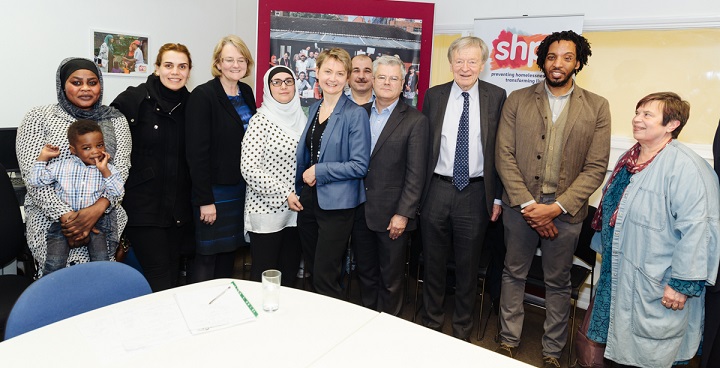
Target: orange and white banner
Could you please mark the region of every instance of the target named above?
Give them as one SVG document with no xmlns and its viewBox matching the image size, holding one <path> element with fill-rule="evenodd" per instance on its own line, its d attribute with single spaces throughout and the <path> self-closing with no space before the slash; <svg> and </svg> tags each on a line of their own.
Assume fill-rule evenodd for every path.
<svg viewBox="0 0 720 368">
<path fill-rule="evenodd" d="M 536 63 L 536 51 L 537 47 L 547 35 L 557 31 L 572 30 L 578 34 L 582 34 L 583 21 L 584 17 L 580 15 L 569 15 L 567 16 L 520 17 L 502 18 L 475 19 L 474 30 L 474 35 L 484 40 L 490 50 L 490 55 L 480 75 L 481 79 L 506 89 L 508 94 L 513 91 L 536 83 L 545 78 Z"/>
</svg>

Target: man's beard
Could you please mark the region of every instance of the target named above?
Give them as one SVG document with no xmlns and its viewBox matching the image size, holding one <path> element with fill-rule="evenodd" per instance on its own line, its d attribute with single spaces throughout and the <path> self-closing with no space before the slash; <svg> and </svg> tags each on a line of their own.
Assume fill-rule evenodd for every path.
<svg viewBox="0 0 720 368">
<path fill-rule="evenodd" d="M 549 72 L 544 72 L 545 77 L 547 85 L 554 88 L 566 86 L 573 78 L 574 73 L 567 74 L 564 79 L 562 79 L 558 81 L 556 81 L 548 76 Z"/>
</svg>

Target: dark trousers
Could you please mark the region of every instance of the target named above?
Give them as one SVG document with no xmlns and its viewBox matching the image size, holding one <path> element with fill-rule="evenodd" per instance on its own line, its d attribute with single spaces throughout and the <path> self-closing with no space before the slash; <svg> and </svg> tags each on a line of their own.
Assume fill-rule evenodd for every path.
<svg viewBox="0 0 720 368">
<path fill-rule="evenodd" d="M 304 209 L 298 213 L 298 229 L 305 259 L 305 271 L 310 271 L 312 275 L 312 285 L 319 294 L 342 299 L 342 288 L 340 284 L 342 263 L 354 222 L 355 209 L 325 210 L 321 209 L 318 203 L 315 187 L 304 186 L 301 192 L 300 200 Z"/>
<path fill-rule="evenodd" d="M 224 278 L 233 278 L 234 265 L 237 251 L 232 251 L 210 255 L 196 254 L 196 255 L 193 261 L 190 282 L 193 283 L 205 281 L 213 279 Z"/>
<path fill-rule="evenodd" d="M 720 314 L 717 309 L 720 308 L 720 292 L 711 292 L 709 287 L 705 297 L 705 325 L 703 345 L 703 351 L 701 367 L 706 368 L 715 367 L 720 364 Z"/>
<path fill-rule="evenodd" d="M 358 207 L 355 224 L 352 233 L 352 246 L 357 264 L 357 273 L 360 286 L 362 303 L 365 307 L 397 316 L 400 312 L 402 307 L 403 288 L 403 277 L 408 234 L 405 232 L 395 240 L 390 239 L 389 231 L 377 232 L 370 230 L 367 226 L 364 203 Z"/>
<path fill-rule="evenodd" d="M 423 208 L 421 218 L 421 231 L 423 240 L 424 272 L 423 300 L 425 312 L 423 316 L 423 324 L 430 329 L 441 330 L 444 323 L 444 302 L 446 286 L 447 264 L 448 255 L 454 253 L 455 272 L 456 276 L 455 309 L 452 320 L 453 336 L 463 339 L 469 338 L 473 324 L 473 312 L 477 290 L 479 258 L 489 218 L 486 206 L 484 183 L 482 181 L 471 183 L 460 192 L 453 184 L 433 177 Z"/>
<path fill-rule="evenodd" d="M 276 269 L 281 271 L 282 275 L 282 286 L 292 286 L 296 278 L 296 274 L 300 261 L 300 244 L 297 227 L 286 227 L 280 231 L 272 233 L 258 233 L 250 232 L 252 264 L 250 275 L 251 281 L 261 281 L 262 272 L 269 269 Z"/>
<path fill-rule="evenodd" d="M 176 287 L 179 270 L 179 254 L 184 242 L 194 245 L 194 232 L 192 224 L 187 224 L 182 226 L 159 227 L 153 226 L 126 226 L 125 234 L 135 252 L 143 270 L 144 275 L 154 292 Z"/>
</svg>

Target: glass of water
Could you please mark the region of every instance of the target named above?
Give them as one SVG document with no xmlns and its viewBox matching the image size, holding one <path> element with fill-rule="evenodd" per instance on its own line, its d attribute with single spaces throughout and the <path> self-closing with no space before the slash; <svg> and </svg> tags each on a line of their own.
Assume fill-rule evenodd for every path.
<svg viewBox="0 0 720 368">
<path fill-rule="evenodd" d="M 262 273 L 263 303 L 263 310 L 270 312 L 275 312 L 279 307 L 279 296 L 281 281 L 281 272 L 278 270 L 274 270 L 267 270 Z"/>
</svg>

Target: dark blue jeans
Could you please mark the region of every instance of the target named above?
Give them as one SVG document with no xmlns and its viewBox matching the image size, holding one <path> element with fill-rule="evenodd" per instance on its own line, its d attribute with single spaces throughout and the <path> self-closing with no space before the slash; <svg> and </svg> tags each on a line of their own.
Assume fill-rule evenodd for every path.
<svg viewBox="0 0 720 368">
<path fill-rule="evenodd" d="M 43 270 L 44 276 L 65 267 L 69 256 L 70 247 L 65 237 L 61 231 L 61 226 L 59 222 L 54 222 L 48 230 L 46 238 L 47 248 L 45 264 Z M 97 234 L 91 231 L 89 236 L 90 240 L 86 246 L 88 250 L 90 261 L 109 261 L 107 242 L 105 232 L 106 226 L 105 222 L 107 220 L 104 214 L 98 221 L 95 226 L 101 232 Z"/>
</svg>

